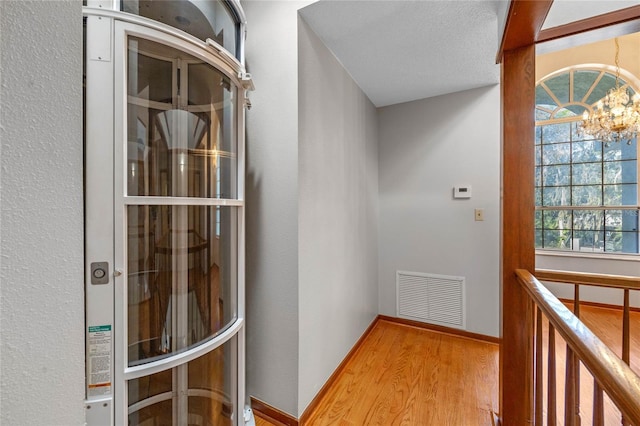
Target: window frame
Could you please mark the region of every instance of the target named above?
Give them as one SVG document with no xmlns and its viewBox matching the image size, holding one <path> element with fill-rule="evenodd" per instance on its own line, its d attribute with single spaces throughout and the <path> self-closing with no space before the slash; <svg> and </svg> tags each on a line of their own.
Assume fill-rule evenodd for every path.
<svg viewBox="0 0 640 426">
<path fill-rule="evenodd" d="M 577 125 L 581 120 L 581 115 L 573 111 L 574 115 L 562 116 L 563 111 L 570 111 L 569 107 L 579 106 L 590 112 L 600 98 L 594 99 L 592 94 L 605 76 L 609 79 L 615 78 L 615 67 L 602 64 L 583 64 L 561 69 L 547 75 L 536 82 L 536 94 L 534 147 L 538 151 L 535 156 L 534 197 L 535 208 L 534 231 L 535 251 L 540 254 L 555 253 L 569 253 L 578 256 L 582 254 L 605 256 L 640 256 L 640 227 L 637 219 L 640 214 L 640 171 L 638 138 L 634 139 L 635 147 L 635 158 L 629 159 L 618 158 L 612 159 L 605 159 L 606 148 L 605 142 L 588 137 L 574 140 Z M 635 185 L 635 204 L 628 205 L 606 205 L 604 196 L 606 186 L 621 185 L 621 181 L 605 183 L 604 167 L 608 163 L 627 161 L 636 161 L 635 180 L 631 185 Z M 544 205 L 544 189 L 555 185 L 544 185 L 543 168 L 551 166 L 565 166 L 569 168 L 569 184 L 560 187 L 566 187 L 569 192 L 569 203 L 555 206 Z M 562 212 L 567 211 L 571 223 L 559 230 L 568 232 L 568 248 L 544 247 L 544 234 L 551 228 L 546 228 L 543 216 L 549 212 Z M 635 234 L 635 252 L 607 251 L 607 234 L 629 232 Z M 576 186 L 600 186 L 601 202 L 597 205 L 574 205 L 571 197 Z M 573 178 L 573 167 L 582 164 L 600 165 L 601 174 L 599 182 L 590 185 L 586 183 L 575 184 Z M 577 162 L 573 162 L 573 144 L 584 142 L 601 143 L 601 153 L 598 160 Z M 581 211 L 599 211 L 602 218 L 600 228 L 592 230 L 577 229 L 574 218 L 575 213 Z M 548 145 L 567 143 L 569 160 L 556 164 L 545 164 L 543 150 Z M 569 124 L 568 140 L 545 144 L 542 135 L 544 125 Z M 602 247 L 599 251 L 594 245 L 591 250 L 583 250 L 575 244 L 576 231 L 583 232 L 589 231 L 602 234 Z M 610 229 L 607 225 L 607 212 L 620 211 L 620 217 L 630 213 L 635 219 L 635 230 L 624 231 L 622 221 L 619 229 Z M 575 99 L 575 74 L 582 71 L 591 71 L 597 74 L 588 88 L 581 93 L 582 98 Z M 639 92 L 640 80 L 626 70 L 620 69 L 621 86 L 627 88 L 633 93 Z M 546 83 L 555 78 L 565 79 L 568 84 L 560 96 Z M 541 88 L 545 97 L 553 102 L 549 104 L 538 104 L 538 96 Z M 549 118 L 540 119 L 543 114 Z M 607 87 L 605 93 L 611 88 Z M 575 127 L 570 123 L 576 123 Z"/>
</svg>

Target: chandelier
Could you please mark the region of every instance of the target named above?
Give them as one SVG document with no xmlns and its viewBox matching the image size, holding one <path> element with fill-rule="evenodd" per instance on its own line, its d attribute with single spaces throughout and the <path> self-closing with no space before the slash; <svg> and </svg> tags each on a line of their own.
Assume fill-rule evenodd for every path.
<svg viewBox="0 0 640 426">
<path fill-rule="evenodd" d="M 605 142 L 607 146 L 612 142 L 619 142 L 626 140 L 629 145 L 640 131 L 640 96 L 637 92 L 631 100 L 626 87 L 620 87 L 619 78 L 619 46 L 618 41 L 616 37 L 615 42 L 616 49 L 615 58 L 616 74 L 615 87 L 609 90 L 606 96 L 597 102 L 591 113 L 585 110 L 582 117 L 582 122 L 579 128 L 580 133 L 590 135 Z"/>
</svg>

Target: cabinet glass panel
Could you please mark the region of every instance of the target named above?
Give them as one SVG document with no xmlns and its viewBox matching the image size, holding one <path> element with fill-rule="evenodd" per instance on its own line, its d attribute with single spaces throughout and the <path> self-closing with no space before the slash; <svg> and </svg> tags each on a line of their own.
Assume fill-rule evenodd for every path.
<svg viewBox="0 0 640 426">
<path fill-rule="evenodd" d="M 129 37 L 128 42 L 129 49 L 127 71 L 128 102 L 127 107 L 127 196 L 193 197 L 233 199 L 237 197 L 237 143 L 235 110 L 237 91 L 228 78 L 212 66 L 178 50 L 139 38 Z"/>
<path fill-rule="evenodd" d="M 127 82 L 127 94 L 143 101 L 161 102 L 170 105 L 173 103 L 173 78 L 174 60 L 170 57 L 163 55 L 165 48 L 159 49 L 157 53 L 152 48 L 158 46 L 152 43 L 131 39 L 129 43 L 128 62 L 128 69 L 129 78 Z"/>
<path fill-rule="evenodd" d="M 133 366 L 184 351 L 215 336 L 232 324 L 237 317 L 237 208 L 214 206 L 171 206 L 138 205 L 127 207 L 127 241 L 128 353 L 128 365 Z"/>
<path fill-rule="evenodd" d="M 237 366 L 235 360 L 237 349 L 236 339 L 234 338 L 225 344 L 186 364 L 155 374 L 128 381 L 129 407 L 129 425 L 134 426 L 159 425 L 173 425 L 173 419 L 189 419 L 174 424 L 218 426 L 228 426 L 233 424 L 232 419 L 237 402 L 234 381 L 237 374 Z"/>
<path fill-rule="evenodd" d="M 239 27 L 226 5 L 221 1 L 183 0 L 123 0 L 121 4 L 121 10 L 158 21 L 188 33 L 204 41 L 209 38 L 215 41 L 233 55 L 237 57 L 237 51 Z"/>
</svg>

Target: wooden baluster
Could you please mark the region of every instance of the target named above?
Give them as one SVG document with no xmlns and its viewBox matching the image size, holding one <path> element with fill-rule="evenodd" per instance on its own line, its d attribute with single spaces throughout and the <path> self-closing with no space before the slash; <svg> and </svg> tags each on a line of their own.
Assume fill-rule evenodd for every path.
<svg viewBox="0 0 640 426">
<path fill-rule="evenodd" d="M 580 362 L 575 352 L 573 355 L 574 359 L 573 363 L 575 384 L 574 387 L 574 407 L 575 425 L 580 426 L 581 422 L 580 413 Z M 578 318 L 580 318 L 580 287 L 577 283 L 574 286 L 574 315 Z"/>
<path fill-rule="evenodd" d="M 630 312 L 629 289 L 624 289 L 624 300 L 623 323 L 623 333 L 622 354 L 622 358 L 624 362 L 628 365 L 630 364 Z"/>
<path fill-rule="evenodd" d="M 584 363 L 600 384 L 593 397 L 598 407 L 600 394 L 604 400 L 604 392 L 610 396 L 614 404 L 624 413 L 628 423 L 640 426 L 640 385 L 637 381 L 637 376 L 623 360 L 615 354 L 573 315 L 570 311 L 529 273 L 523 270 L 516 270 L 519 281 L 548 320 L 557 326 L 557 330 L 567 343 L 567 363 L 565 383 L 566 391 L 564 425 L 575 426 L 580 423 L 580 418 L 576 386 L 577 367 Z M 532 414 L 528 421 L 513 423 L 504 426 L 533 424 L 535 418 Z M 575 313 L 580 314 L 579 293 L 576 288 Z M 532 358 L 534 351 L 530 345 L 526 355 Z M 639 281 L 633 281 L 633 286 L 625 287 L 631 289 L 638 288 Z M 535 375 L 532 370 L 529 375 L 531 383 Z M 535 360 L 531 359 L 529 365 L 531 369 L 535 364 Z M 535 321 L 531 321 L 531 329 L 534 329 Z M 549 386 L 549 393 L 553 393 L 552 386 Z M 602 422 L 597 419 L 598 411 L 596 411 L 596 422 Z M 616 287 L 615 281 L 609 287 Z M 529 395 L 535 395 L 533 388 Z M 553 405 L 549 403 L 550 413 Z M 549 371 L 553 363 L 549 362 Z M 582 357 L 577 357 L 578 352 Z M 550 349 L 554 346 L 550 343 Z"/>
<path fill-rule="evenodd" d="M 547 387 L 548 391 L 547 396 L 547 426 L 557 426 L 557 417 L 556 413 L 557 409 L 556 392 L 556 360 L 555 337 L 555 329 L 549 322 L 548 347 L 548 383 Z"/>
<path fill-rule="evenodd" d="M 622 359 L 628 366 L 630 363 L 630 308 L 629 293 L 629 289 L 624 289 L 624 306 L 623 310 L 622 345 Z M 629 424 L 626 420 L 624 414 L 622 414 L 621 421 L 622 426 L 628 426 Z"/>
<path fill-rule="evenodd" d="M 603 391 L 598 382 L 594 378 L 594 384 L 593 407 L 593 420 L 592 424 L 595 426 L 604 426 L 604 402 Z"/>
<path fill-rule="evenodd" d="M 565 383 L 565 410 L 564 408 L 565 417 L 564 426 L 577 426 L 575 415 L 576 396 L 575 387 L 576 382 L 575 379 L 575 358 L 573 350 L 572 350 L 567 343 L 566 350 L 566 360 Z"/>
<path fill-rule="evenodd" d="M 536 319 L 535 362 L 535 384 L 534 382 L 535 396 L 534 404 L 535 410 L 535 426 L 542 426 L 543 420 L 543 375 L 542 354 L 543 350 L 542 345 L 542 313 L 540 309 L 536 307 Z"/>
<path fill-rule="evenodd" d="M 574 376 L 576 383 L 574 388 L 575 394 L 575 402 L 574 406 L 575 424 L 577 426 L 581 426 L 580 403 L 580 361 L 577 355 L 574 352 L 574 367 L 575 371 Z"/>
</svg>

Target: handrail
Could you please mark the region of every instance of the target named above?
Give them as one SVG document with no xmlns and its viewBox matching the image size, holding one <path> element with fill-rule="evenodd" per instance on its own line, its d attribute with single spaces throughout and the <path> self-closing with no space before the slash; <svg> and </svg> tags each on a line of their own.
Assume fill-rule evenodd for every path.
<svg viewBox="0 0 640 426">
<path fill-rule="evenodd" d="M 640 378 L 597 337 L 587 327 L 529 272 L 518 268 L 516 275 L 526 291 L 538 307 L 546 316 L 551 324 L 559 333 L 600 385 L 607 393 L 614 403 L 632 424 L 640 425 Z"/>
<path fill-rule="evenodd" d="M 552 282 L 577 284 L 584 285 L 613 288 L 635 290 L 640 290 L 640 277 L 625 276 L 621 275 L 599 274 L 543 269 L 535 269 L 535 276 L 540 280 Z"/>
</svg>

